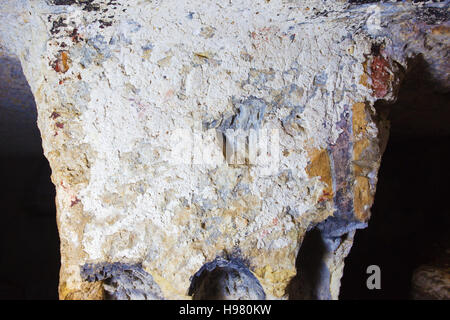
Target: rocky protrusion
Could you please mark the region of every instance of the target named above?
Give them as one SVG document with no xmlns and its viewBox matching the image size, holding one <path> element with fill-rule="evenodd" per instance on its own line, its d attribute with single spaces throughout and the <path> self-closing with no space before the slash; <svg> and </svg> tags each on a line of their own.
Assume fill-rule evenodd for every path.
<svg viewBox="0 0 450 320">
<path fill-rule="evenodd" d="M 159 286 L 155 283 L 152 276 L 142 269 L 141 265 L 137 264 L 128 264 L 116 262 L 116 263 L 87 264 L 81 267 L 81 275 L 84 280 L 90 282 L 95 282 L 100 281 L 103 283 L 104 295 L 104 299 L 109 300 L 158 300 L 163 299 Z"/>
<path fill-rule="evenodd" d="M 265 294 L 261 285 L 257 279 L 240 259 L 234 259 L 228 260 L 218 257 L 214 261 L 206 263 L 193 277 L 188 294 L 192 296 L 194 300 L 261 300 L 265 299 Z"/>
</svg>

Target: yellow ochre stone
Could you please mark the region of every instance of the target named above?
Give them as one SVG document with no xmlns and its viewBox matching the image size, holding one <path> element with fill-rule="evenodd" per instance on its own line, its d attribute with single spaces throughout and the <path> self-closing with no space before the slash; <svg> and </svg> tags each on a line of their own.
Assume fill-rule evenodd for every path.
<svg viewBox="0 0 450 320">
<path fill-rule="evenodd" d="M 322 195 L 319 201 L 328 200 L 332 199 L 333 195 L 332 184 L 332 175 L 331 171 L 330 158 L 327 149 L 316 149 L 309 152 L 309 156 L 310 162 L 306 169 L 307 172 L 310 177 L 320 177 L 320 180 L 326 184 L 326 188 L 324 188 Z"/>
</svg>

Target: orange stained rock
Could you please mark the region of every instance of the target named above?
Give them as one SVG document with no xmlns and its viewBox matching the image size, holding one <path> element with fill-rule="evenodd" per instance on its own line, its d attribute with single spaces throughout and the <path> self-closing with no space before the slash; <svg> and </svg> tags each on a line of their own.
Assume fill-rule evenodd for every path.
<svg viewBox="0 0 450 320">
<path fill-rule="evenodd" d="M 320 180 L 327 184 L 327 186 L 324 190 L 318 202 L 332 199 L 333 195 L 332 182 L 332 178 L 330 160 L 328 152 L 326 149 L 315 149 L 309 152 L 310 162 L 307 167 L 306 170 L 310 178 L 311 177 L 320 177 Z"/>
</svg>

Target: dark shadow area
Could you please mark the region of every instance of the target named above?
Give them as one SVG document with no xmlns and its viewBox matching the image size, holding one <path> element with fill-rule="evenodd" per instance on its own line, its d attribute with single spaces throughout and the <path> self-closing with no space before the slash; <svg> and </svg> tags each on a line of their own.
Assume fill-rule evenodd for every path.
<svg viewBox="0 0 450 320">
<path fill-rule="evenodd" d="M 423 60 L 419 57 L 414 63 L 401 88 L 397 102 L 392 105 L 376 105 L 379 112 L 390 110 L 389 118 L 391 122 L 391 136 L 381 162 L 376 195 L 368 228 L 356 232 L 353 248 L 346 260 L 341 286 L 340 299 L 411 299 L 411 277 L 415 268 L 442 255 L 450 243 L 450 210 L 448 206 L 450 170 L 450 112 L 448 91 L 432 79 Z M 369 265 L 378 265 L 381 270 L 381 290 L 368 290 L 365 282 L 369 276 L 365 271 Z"/>
<path fill-rule="evenodd" d="M 449 195 L 450 170 L 448 166 L 450 162 L 450 136 L 432 139 L 416 139 L 408 141 L 389 142 L 380 170 L 376 197 L 372 212 L 372 216 L 367 229 L 357 231 L 353 247 L 346 261 L 340 295 L 340 299 L 409 299 L 412 273 L 416 267 L 431 260 L 443 252 L 443 247 L 449 244 L 450 213 L 446 201 Z M 366 268 L 373 263 L 381 268 L 381 290 L 368 290 L 366 286 Z"/>
<path fill-rule="evenodd" d="M 56 223 L 55 190 L 50 178 L 51 171 L 48 163 L 42 152 L 40 135 L 36 123 L 36 109 L 32 95 L 17 59 L 0 57 L 0 210 L 2 225 L 0 240 L 0 299 L 58 299 L 58 282 L 60 262 L 59 249 L 59 241 Z"/>
<path fill-rule="evenodd" d="M 1 183 L 0 210 L 2 217 L 2 225 L 0 255 L 0 299 L 57 299 L 57 291 L 59 268 L 59 240 L 57 232 L 54 198 L 55 192 L 50 180 L 50 170 L 47 160 L 43 156 L 28 158 L 0 158 L 1 169 L 0 178 Z"/>
<path fill-rule="evenodd" d="M 300 271 L 292 280 L 288 287 L 289 300 L 315 300 L 323 298 L 324 295 L 328 296 L 328 286 L 324 286 L 324 278 L 328 283 L 329 273 L 323 261 L 324 257 L 328 251 L 325 243 L 320 231 L 316 227 L 306 233 L 299 250 L 296 260 L 296 269 Z M 320 288 L 324 288 L 324 292 L 321 292 Z"/>
</svg>

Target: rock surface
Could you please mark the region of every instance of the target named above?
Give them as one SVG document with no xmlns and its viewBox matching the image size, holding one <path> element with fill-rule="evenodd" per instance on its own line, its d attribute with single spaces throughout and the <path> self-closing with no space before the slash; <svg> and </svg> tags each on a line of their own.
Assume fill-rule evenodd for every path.
<svg viewBox="0 0 450 320">
<path fill-rule="evenodd" d="M 103 289 L 99 288 L 99 293 L 105 300 L 155 300 L 162 299 L 162 295 L 158 286 L 150 275 L 142 269 L 141 265 L 129 265 L 121 263 L 102 263 L 98 264 L 87 264 L 82 267 L 81 274 L 84 281 L 93 282 L 103 281 Z"/>
<path fill-rule="evenodd" d="M 324 252 L 317 266 L 309 266 L 304 270 L 321 270 L 319 279 L 308 290 L 308 298 L 337 299 L 344 260 L 351 247 L 355 230 L 367 226 L 376 186 L 378 168 L 388 134 L 388 122 L 374 107 L 375 101 L 394 101 L 410 59 L 421 54 L 440 83 L 448 83 L 448 61 L 442 57 L 448 48 L 448 4 L 376 3 L 362 4 L 346 1 L 181 1 L 19 0 L 0 3 L 0 43 L 5 52 L 19 59 L 36 102 L 44 152 L 52 168 L 52 179 L 57 191 L 57 216 L 61 245 L 60 299 L 101 299 L 106 292 L 113 298 L 189 298 L 192 277 L 204 266 L 217 260 L 228 266 L 236 256 L 244 263 L 244 278 L 257 282 L 256 298 L 287 299 L 289 288 L 300 291 L 293 284 L 296 274 L 302 275 L 302 263 L 296 267 L 296 258 L 306 233 L 318 229 Z M 85 273 L 87 265 L 104 274 L 106 266 L 116 266 L 113 276 L 89 278 Z M 227 282 L 239 280 L 225 271 Z"/>
<path fill-rule="evenodd" d="M 417 268 L 414 272 L 412 280 L 411 293 L 413 299 L 420 300 L 450 300 L 450 250 L 448 249 L 442 252 L 441 256 L 428 263 Z"/>
<path fill-rule="evenodd" d="M 215 300 L 265 300 L 265 293 L 259 282 L 242 261 L 233 258 L 229 261 L 222 258 L 218 258 L 213 261 L 205 264 L 194 276 L 191 282 L 188 294 L 195 300 L 202 300 L 206 299 Z"/>
</svg>

